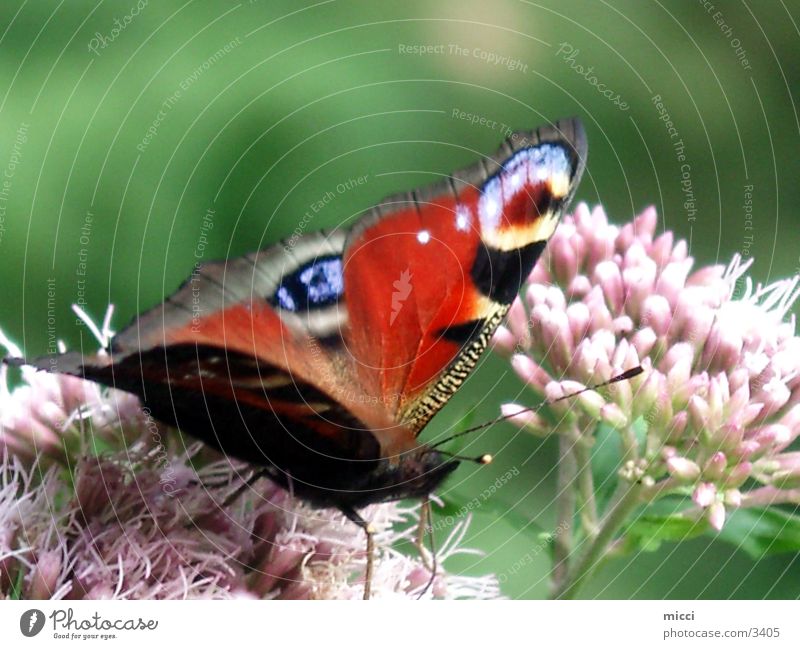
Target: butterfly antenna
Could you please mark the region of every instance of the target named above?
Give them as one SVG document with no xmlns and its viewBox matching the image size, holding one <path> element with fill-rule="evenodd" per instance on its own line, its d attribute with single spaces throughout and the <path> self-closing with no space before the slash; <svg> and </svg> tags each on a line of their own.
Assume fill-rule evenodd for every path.
<svg viewBox="0 0 800 649">
<path fill-rule="evenodd" d="M 622 372 L 622 373 L 606 381 L 593 385 L 584 388 L 549 401 L 545 401 L 534 407 L 522 409 L 511 414 L 501 415 L 489 421 L 453 435 L 428 447 L 432 450 L 457 438 L 464 436 L 527 412 L 535 411 L 546 405 L 551 405 L 560 401 L 572 398 L 586 392 L 599 389 L 615 383 L 631 379 L 643 373 L 644 369 L 640 366 Z M 457 459 L 468 459 L 471 461 L 477 461 L 481 458 L 464 458 L 440 451 L 438 452 L 448 455 Z"/>
<path fill-rule="evenodd" d="M 493 456 L 490 454 L 485 454 L 475 457 L 464 456 L 445 451 L 439 451 L 439 454 L 457 460 L 471 462 L 484 465 L 489 464 L 493 461 Z"/>
</svg>

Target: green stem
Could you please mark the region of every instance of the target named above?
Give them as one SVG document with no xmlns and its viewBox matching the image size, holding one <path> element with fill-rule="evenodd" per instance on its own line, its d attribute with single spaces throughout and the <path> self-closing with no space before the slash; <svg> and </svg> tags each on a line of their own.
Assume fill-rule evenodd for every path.
<svg viewBox="0 0 800 649">
<path fill-rule="evenodd" d="M 591 468 L 591 456 L 589 447 L 580 440 L 573 445 L 573 451 L 577 465 L 577 475 L 576 480 L 579 494 L 581 498 L 580 516 L 585 533 L 589 538 L 593 538 L 599 533 L 599 526 L 593 479 Z"/>
<path fill-rule="evenodd" d="M 572 530 L 575 505 L 575 495 L 574 486 L 577 470 L 574 456 L 571 450 L 574 443 L 571 436 L 562 431 L 559 437 L 559 453 L 557 473 L 557 488 L 556 505 L 557 531 L 553 539 L 554 549 L 554 559 L 552 571 L 552 587 L 554 592 L 562 587 L 568 577 L 569 571 L 568 558 L 572 548 Z"/>
<path fill-rule="evenodd" d="M 635 461 L 639 459 L 639 444 L 632 426 L 627 426 L 619 430 L 622 444 L 622 463 L 631 460 Z"/>
<path fill-rule="evenodd" d="M 685 485 L 675 477 L 669 477 L 662 480 L 649 487 L 644 487 L 642 494 L 642 500 L 646 502 L 652 502 L 668 494 L 672 491 L 679 489 Z"/>
<path fill-rule="evenodd" d="M 618 489 L 618 494 L 608 512 L 602 520 L 600 529 L 597 535 L 591 542 L 567 577 L 560 588 L 555 591 L 554 598 L 559 599 L 570 599 L 574 598 L 585 580 L 603 557 L 609 545 L 613 541 L 616 534 L 640 501 L 641 486 L 635 482 L 622 485 Z"/>
</svg>

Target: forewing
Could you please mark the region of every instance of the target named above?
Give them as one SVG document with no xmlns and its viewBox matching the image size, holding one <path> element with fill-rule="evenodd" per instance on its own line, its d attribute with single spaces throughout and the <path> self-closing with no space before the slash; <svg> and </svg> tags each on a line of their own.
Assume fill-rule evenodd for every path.
<svg viewBox="0 0 800 649">
<path fill-rule="evenodd" d="M 367 214 L 348 237 L 344 255 L 344 279 L 348 316 L 345 340 L 365 391 L 376 394 L 385 403 L 392 405 L 394 418 L 418 431 L 458 388 L 474 366 L 544 248 L 574 192 L 582 172 L 586 154 L 585 136 L 579 120 L 567 120 L 531 132 L 515 133 L 497 153 L 435 185 L 387 199 Z"/>
</svg>

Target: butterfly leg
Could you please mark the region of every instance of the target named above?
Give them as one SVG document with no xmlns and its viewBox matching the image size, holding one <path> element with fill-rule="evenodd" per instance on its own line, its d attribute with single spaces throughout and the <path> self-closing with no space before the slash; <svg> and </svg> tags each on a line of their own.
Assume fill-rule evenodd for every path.
<svg viewBox="0 0 800 649">
<path fill-rule="evenodd" d="M 353 508 L 341 508 L 342 512 L 346 517 L 357 525 L 365 532 L 367 541 L 365 579 L 363 600 L 370 600 L 374 560 L 374 537 L 375 531 L 371 524 L 364 520 Z"/>
<path fill-rule="evenodd" d="M 431 565 L 424 542 L 427 533 L 432 532 L 429 528 L 430 514 L 430 500 L 426 497 L 421 503 L 419 520 L 415 542 L 415 545 L 426 568 L 431 571 Z"/>
<path fill-rule="evenodd" d="M 231 506 L 245 491 L 263 477 L 269 477 L 268 469 L 256 469 L 246 480 L 223 500 L 224 501 L 216 506 L 223 510 Z M 190 529 L 198 524 L 198 519 L 191 519 L 185 524 L 185 528 Z M 207 483 L 202 483 L 207 489 L 211 486 Z M 216 485 L 210 488 L 219 488 Z"/>
<path fill-rule="evenodd" d="M 424 566 L 430 573 L 430 578 L 424 589 L 419 594 L 417 599 L 420 599 L 433 585 L 438 570 L 433 530 L 430 526 L 432 518 L 431 502 L 429 497 L 425 497 L 421 503 L 419 523 L 417 531 L 417 537 L 415 543 Z M 430 542 L 430 549 L 425 548 L 424 540 L 426 534 L 429 534 Z"/>
<path fill-rule="evenodd" d="M 246 490 L 250 488 L 259 480 L 269 476 L 268 469 L 256 469 L 250 477 L 245 480 L 237 489 L 227 496 L 220 506 L 221 509 L 225 509 L 233 504 Z"/>
</svg>

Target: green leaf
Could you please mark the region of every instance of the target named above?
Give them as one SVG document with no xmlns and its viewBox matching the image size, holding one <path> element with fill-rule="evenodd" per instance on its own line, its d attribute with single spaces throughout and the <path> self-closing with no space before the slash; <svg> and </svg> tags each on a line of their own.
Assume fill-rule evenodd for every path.
<svg viewBox="0 0 800 649">
<path fill-rule="evenodd" d="M 700 535 L 708 529 L 708 523 L 703 519 L 698 520 L 696 516 L 687 516 L 684 511 L 690 503 L 687 497 L 675 496 L 666 496 L 640 509 L 638 514 L 630 522 L 624 533 L 624 545 L 623 549 L 627 552 L 634 551 L 655 551 L 665 541 L 683 541 Z"/>
<path fill-rule="evenodd" d="M 631 540 L 635 540 L 638 548 L 647 551 L 656 550 L 663 541 L 684 541 L 702 535 L 708 528 L 708 524 L 705 519 L 699 519 L 679 514 L 673 514 L 669 516 L 662 516 L 645 514 L 639 517 L 628 529 L 627 537 Z"/>
<path fill-rule="evenodd" d="M 779 508 L 747 508 L 732 511 L 722 530 L 716 536 L 744 551 L 754 559 L 758 560 L 774 554 L 800 551 L 800 516 Z"/>
<path fill-rule="evenodd" d="M 631 424 L 639 447 L 640 452 L 644 452 L 646 444 L 648 428 L 648 424 L 643 417 L 639 417 Z"/>
<path fill-rule="evenodd" d="M 109 441 L 99 436 L 92 434 L 89 438 L 89 453 L 96 457 L 102 456 L 104 454 L 113 452 L 116 450 L 116 446 Z"/>
<path fill-rule="evenodd" d="M 9 597 L 10 600 L 21 600 L 25 574 L 24 568 L 20 565 L 15 578 L 10 588 Z"/>
</svg>

